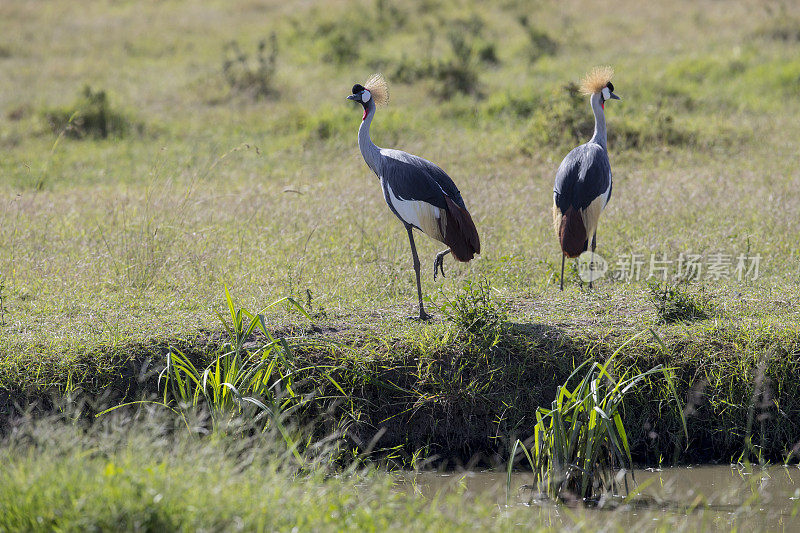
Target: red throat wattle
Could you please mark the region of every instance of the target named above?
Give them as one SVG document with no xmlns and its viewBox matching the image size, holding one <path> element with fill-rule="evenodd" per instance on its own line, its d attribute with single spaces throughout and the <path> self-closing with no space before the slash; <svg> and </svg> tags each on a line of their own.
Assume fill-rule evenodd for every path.
<svg viewBox="0 0 800 533">
<path fill-rule="evenodd" d="M 368 108 L 365 107 L 364 110 L 362 118 L 362 120 L 363 122 L 366 118 L 368 114 Z"/>
<path fill-rule="evenodd" d="M 601 98 L 601 107 L 604 111 L 604 100 L 603 102 Z"/>
</svg>

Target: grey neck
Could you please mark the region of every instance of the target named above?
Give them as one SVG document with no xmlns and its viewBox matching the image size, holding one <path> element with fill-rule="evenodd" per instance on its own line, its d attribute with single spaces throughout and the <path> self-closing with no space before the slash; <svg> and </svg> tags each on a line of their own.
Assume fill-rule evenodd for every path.
<svg viewBox="0 0 800 533">
<path fill-rule="evenodd" d="M 602 97 L 600 93 L 595 93 L 591 95 L 590 100 L 595 119 L 594 135 L 590 141 L 600 145 L 607 150 L 607 133 L 604 112 L 601 102 Z"/>
<path fill-rule="evenodd" d="M 369 133 L 370 126 L 375 114 L 376 107 L 374 101 L 370 100 L 368 104 L 366 117 L 363 119 L 358 132 L 358 141 L 360 150 L 365 161 L 370 168 L 380 177 L 380 149 L 371 141 Z"/>
</svg>

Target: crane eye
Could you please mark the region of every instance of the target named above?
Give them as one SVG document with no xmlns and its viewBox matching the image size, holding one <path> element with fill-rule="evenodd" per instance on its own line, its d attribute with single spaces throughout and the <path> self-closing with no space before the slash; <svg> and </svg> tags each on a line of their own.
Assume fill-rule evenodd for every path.
<svg viewBox="0 0 800 533">
<path fill-rule="evenodd" d="M 602 90 L 602 95 L 605 101 L 606 100 L 610 99 L 610 91 L 608 87 L 604 87 Z"/>
<path fill-rule="evenodd" d="M 364 90 L 362 94 L 362 101 L 365 103 L 369 101 L 371 97 L 371 93 L 367 90 Z"/>
</svg>

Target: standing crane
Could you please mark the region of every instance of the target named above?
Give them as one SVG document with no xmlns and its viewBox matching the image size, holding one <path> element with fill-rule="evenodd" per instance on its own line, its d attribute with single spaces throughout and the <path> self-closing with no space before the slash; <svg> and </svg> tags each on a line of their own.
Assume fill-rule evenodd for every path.
<svg viewBox="0 0 800 533">
<path fill-rule="evenodd" d="M 445 255 L 450 254 L 458 261 L 467 262 L 480 252 L 479 235 L 458 189 L 450 177 L 440 168 L 430 161 L 399 150 L 379 148 L 370 139 L 369 130 L 378 105 L 385 105 L 389 98 L 388 87 L 382 75 L 374 74 L 364 85 L 356 84 L 347 98 L 360 104 L 363 108 L 362 122 L 359 128 L 358 137 L 359 148 L 366 163 L 379 178 L 385 199 L 390 209 L 400 220 L 407 231 L 411 249 L 419 300 L 419 320 L 426 320 L 431 317 L 424 311 L 420 277 L 420 264 L 412 231 L 415 228 L 449 247 L 436 255 L 433 266 L 435 281 L 438 269 L 444 277 L 443 260 Z"/>
<path fill-rule="evenodd" d="M 593 254 L 596 247 L 596 233 L 599 217 L 611 197 L 612 187 L 612 175 L 607 149 L 607 134 L 603 103 L 610 99 L 621 100 L 614 92 L 612 81 L 613 69 L 607 66 L 594 68 L 581 82 L 581 92 L 589 97 L 595 120 L 594 134 L 590 141 L 571 150 L 561 163 L 556 174 L 554 189 L 553 222 L 562 249 L 561 281 L 560 287 L 563 291 L 564 263 L 566 257 L 575 258 L 588 249 L 590 241 Z M 593 288 L 591 279 L 588 288 Z"/>
</svg>

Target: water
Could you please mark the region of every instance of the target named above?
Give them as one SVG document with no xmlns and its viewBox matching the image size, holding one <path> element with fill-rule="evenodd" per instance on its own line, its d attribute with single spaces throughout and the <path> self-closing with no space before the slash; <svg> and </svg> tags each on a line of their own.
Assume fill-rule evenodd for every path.
<svg viewBox="0 0 800 533">
<path fill-rule="evenodd" d="M 533 512 L 544 510 L 550 526 L 576 526 L 599 530 L 610 528 L 641 530 L 642 526 L 659 525 L 686 531 L 712 530 L 767 531 L 800 531 L 800 469 L 793 467 L 746 468 L 727 466 L 682 467 L 636 471 L 635 476 L 640 494 L 635 505 L 622 505 L 614 510 L 579 507 L 570 509 L 544 501 L 532 500 L 532 492 L 522 487 L 532 482 L 531 473 L 516 473 L 512 475 L 511 490 L 508 504 L 512 506 L 530 506 Z M 506 505 L 506 473 L 469 471 L 458 473 L 440 473 L 436 472 L 408 473 L 400 476 L 399 488 L 433 499 L 436 495 L 459 494 L 466 500 L 487 499 L 502 507 Z"/>
</svg>

